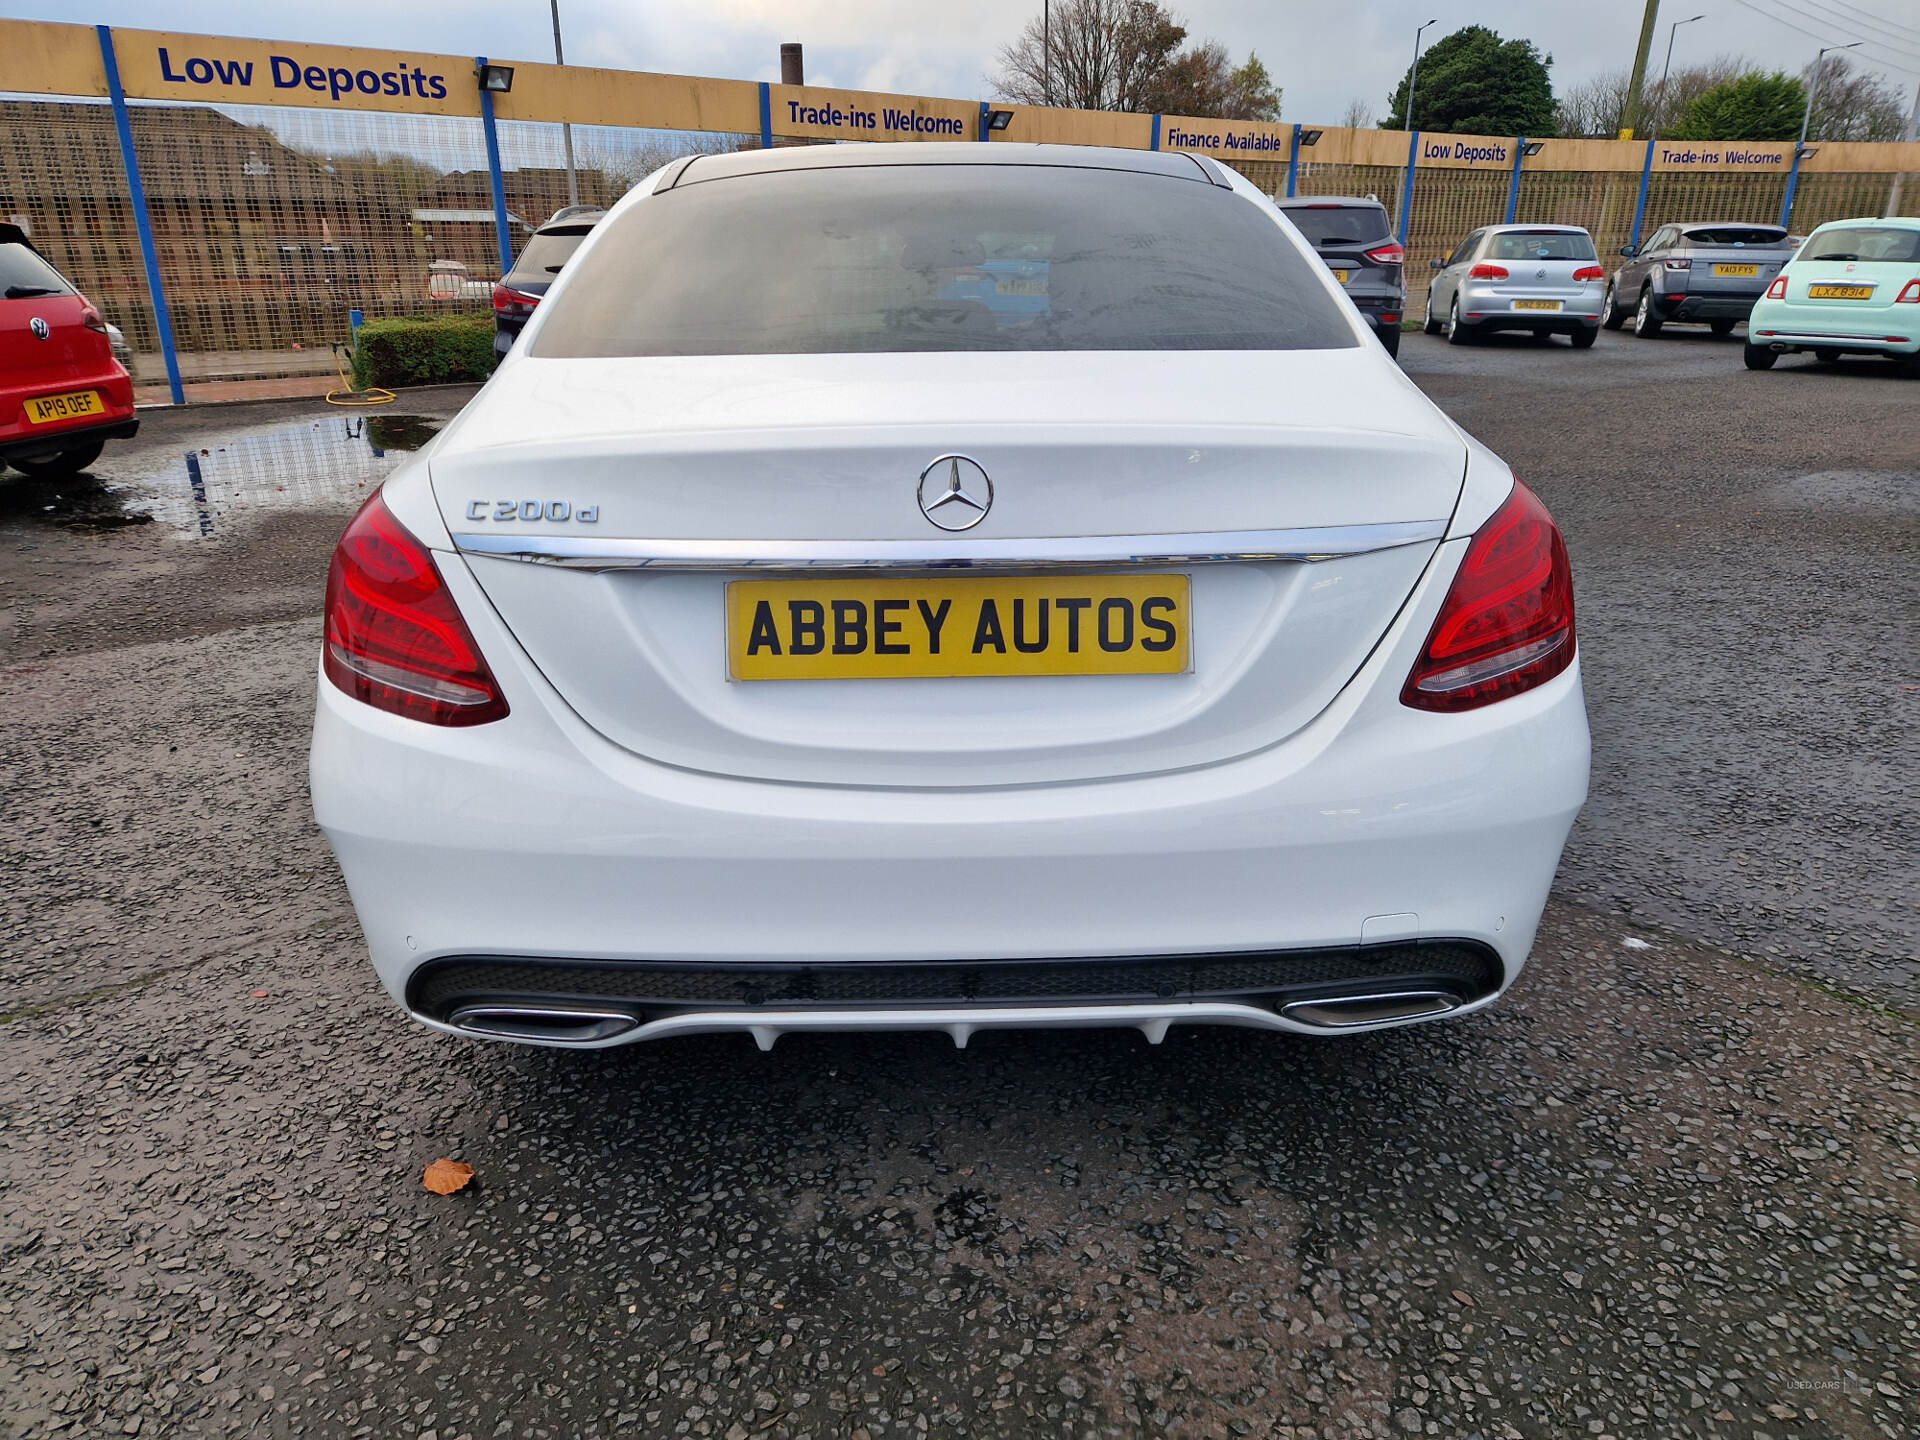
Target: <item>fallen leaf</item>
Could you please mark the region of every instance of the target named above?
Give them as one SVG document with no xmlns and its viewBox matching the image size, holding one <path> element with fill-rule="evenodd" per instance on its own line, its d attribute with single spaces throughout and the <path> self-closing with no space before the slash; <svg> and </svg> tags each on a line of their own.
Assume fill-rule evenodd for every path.
<svg viewBox="0 0 1920 1440">
<path fill-rule="evenodd" d="M 257 990 L 251 993 L 253 998 L 269 998 L 269 992 L 264 990 Z"/>
<path fill-rule="evenodd" d="M 1463 1290 L 1456 1289 L 1451 1292 L 1452 1298 L 1462 1306 L 1474 1307 L 1476 1303 L 1471 1295 Z"/>
<path fill-rule="evenodd" d="M 442 1158 L 434 1161 L 426 1169 L 422 1181 L 428 1190 L 439 1195 L 449 1195 L 462 1189 L 471 1182 L 476 1172 L 472 1167 L 462 1162 Z"/>
</svg>

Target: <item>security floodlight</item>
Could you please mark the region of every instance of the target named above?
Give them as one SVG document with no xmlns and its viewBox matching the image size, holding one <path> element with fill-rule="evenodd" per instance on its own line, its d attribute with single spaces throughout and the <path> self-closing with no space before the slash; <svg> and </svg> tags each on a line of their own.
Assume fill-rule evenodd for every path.
<svg viewBox="0 0 1920 1440">
<path fill-rule="evenodd" d="M 1319 129 L 1303 129 L 1300 133 L 1300 144 L 1304 147 L 1310 147 L 1316 145 L 1322 136 L 1323 131 Z"/>
<path fill-rule="evenodd" d="M 989 131 L 1004 131 L 1008 129 L 1013 118 L 1013 112 L 1008 110 L 991 110 L 986 118 Z"/>
<path fill-rule="evenodd" d="M 514 67 L 491 64 L 485 64 L 477 67 L 479 83 L 482 90 L 495 93 L 506 93 L 511 91 L 513 81 Z"/>
<path fill-rule="evenodd" d="M 1544 142 L 1536 141 L 1528 141 L 1523 147 L 1523 156 L 1532 157 L 1538 154 L 1543 148 Z"/>
<path fill-rule="evenodd" d="M 1819 146 L 1803 145 L 1796 146 L 1796 156 L 1803 161 L 1809 159 L 1818 154 Z"/>
</svg>

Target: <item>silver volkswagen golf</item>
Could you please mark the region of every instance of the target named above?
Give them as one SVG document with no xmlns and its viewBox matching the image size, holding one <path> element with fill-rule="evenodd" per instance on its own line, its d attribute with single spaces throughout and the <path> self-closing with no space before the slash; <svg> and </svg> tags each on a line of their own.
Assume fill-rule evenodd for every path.
<svg viewBox="0 0 1920 1440">
<path fill-rule="evenodd" d="M 1470 344 L 1486 333 L 1502 330 L 1528 331 L 1543 338 L 1565 333 L 1577 349 L 1593 345 L 1601 321 L 1606 277 L 1589 232 L 1576 226 L 1505 225 L 1487 227 L 1470 233 L 1446 259 L 1432 262 L 1437 272 L 1429 282 L 1425 332 L 1444 333 L 1452 344 Z"/>
</svg>

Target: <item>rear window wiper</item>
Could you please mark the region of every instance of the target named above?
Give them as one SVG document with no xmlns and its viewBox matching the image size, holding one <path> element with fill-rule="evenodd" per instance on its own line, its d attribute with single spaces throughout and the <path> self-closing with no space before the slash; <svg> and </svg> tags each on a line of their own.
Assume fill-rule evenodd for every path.
<svg viewBox="0 0 1920 1440">
<path fill-rule="evenodd" d="M 1811 258 L 1817 261 L 1847 261 L 1856 262 L 1861 258 L 1857 253 L 1833 252 L 1817 255 Z"/>
<path fill-rule="evenodd" d="M 10 285 L 4 293 L 6 299 L 14 299 L 58 295 L 64 293 L 59 288 L 25 285 Z"/>
<path fill-rule="evenodd" d="M 1362 243 L 1357 237 L 1331 236 L 1320 239 L 1317 243 L 1322 246 L 1338 244 L 1343 245 L 1350 245 Z"/>
</svg>

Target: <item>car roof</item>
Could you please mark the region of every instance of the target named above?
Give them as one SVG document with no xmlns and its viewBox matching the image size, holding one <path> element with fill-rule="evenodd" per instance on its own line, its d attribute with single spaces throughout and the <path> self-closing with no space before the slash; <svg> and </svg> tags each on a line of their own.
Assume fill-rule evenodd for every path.
<svg viewBox="0 0 1920 1440">
<path fill-rule="evenodd" d="M 1180 153 L 1068 145 L 978 141 L 909 143 L 857 142 L 815 146 L 796 146 L 719 155 L 695 155 L 670 167 L 654 188 L 656 193 L 685 184 L 797 170 L 907 165 L 1038 166 L 1131 172 L 1226 186 L 1200 159 Z"/>
<path fill-rule="evenodd" d="M 1307 196 L 1298 195 L 1278 199 L 1274 202 L 1281 208 L 1308 208 L 1332 206 L 1368 206 L 1383 207 L 1383 202 L 1376 197 L 1333 195 L 1319 195 Z"/>
<path fill-rule="evenodd" d="M 1489 233 L 1576 233 L 1585 235 L 1589 233 L 1583 226 L 1544 224 L 1506 224 L 1485 227 Z"/>
<path fill-rule="evenodd" d="M 1892 226 L 1898 228 L 1920 229 L 1920 217 L 1904 216 L 1858 216 L 1826 222 L 1816 228 L 1816 231 L 1840 226 L 1857 225 Z"/>
<path fill-rule="evenodd" d="M 1741 228 L 1775 230 L 1785 233 L 1785 227 L 1769 222 L 1756 222 L 1741 220 L 1715 220 L 1713 221 L 1673 221 L 1665 222 L 1670 226 L 1683 230 L 1702 228 Z"/>
</svg>

